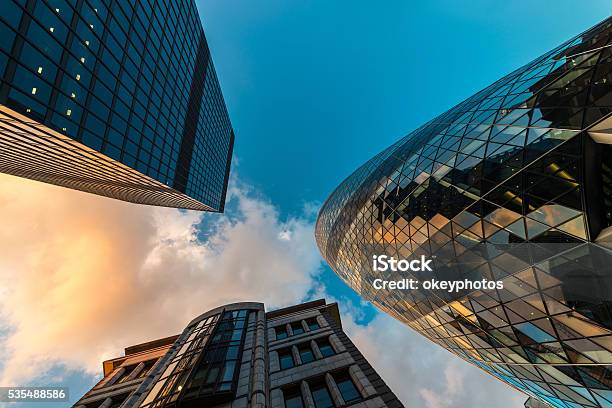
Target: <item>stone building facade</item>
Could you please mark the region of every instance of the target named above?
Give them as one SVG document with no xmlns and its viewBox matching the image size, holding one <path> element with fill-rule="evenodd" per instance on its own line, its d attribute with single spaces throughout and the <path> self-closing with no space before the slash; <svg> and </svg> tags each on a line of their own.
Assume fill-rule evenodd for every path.
<svg viewBox="0 0 612 408">
<path fill-rule="evenodd" d="M 179 408 L 202 407 L 237 408 L 305 408 L 360 407 L 364 408 L 403 407 L 401 403 L 343 331 L 338 304 L 317 300 L 282 309 L 266 312 L 262 303 L 235 303 L 211 310 L 194 319 L 180 335 L 145 343 L 127 348 L 124 356 L 104 362 L 104 378 L 74 405 L 78 408 L 125 408 L 130 407 L 149 408 L 168 407 Z"/>
</svg>

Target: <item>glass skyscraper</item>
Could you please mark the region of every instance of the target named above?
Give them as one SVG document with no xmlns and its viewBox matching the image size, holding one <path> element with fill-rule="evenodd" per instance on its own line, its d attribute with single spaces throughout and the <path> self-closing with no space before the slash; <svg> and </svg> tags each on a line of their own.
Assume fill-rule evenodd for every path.
<svg viewBox="0 0 612 408">
<path fill-rule="evenodd" d="M 233 132 L 202 27 L 194 1 L 142 0 L 7 0 L 0 3 L 0 172 L 29 178 L 132 202 L 210 211 L 223 211 L 234 137 Z"/>
<path fill-rule="evenodd" d="M 536 399 L 555 407 L 612 407 L 612 75 L 612 17 L 513 72 L 407 135 L 360 167 L 337 188 L 321 208 L 315 234 L 323 256 L 338 275 L 365 298 L 436 343 L 530 396 L 529 406 L 537 406 Z M 503 288 L 472 288 L 453 292 L 429 289 L 376 289 L 372 281 L 411 278 L 420 281 L 502 281 Z M 401 273 L 373 272 L 372 256 L 382 254 L 400 259 L 415 259 L 423 256 L 433 260 L 433 270 Z"/>
</svg>

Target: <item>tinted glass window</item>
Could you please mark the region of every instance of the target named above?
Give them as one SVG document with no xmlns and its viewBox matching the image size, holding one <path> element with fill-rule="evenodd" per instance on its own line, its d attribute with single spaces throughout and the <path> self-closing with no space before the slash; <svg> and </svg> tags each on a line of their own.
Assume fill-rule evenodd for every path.
<svg viewBox="0 0 612 408">
<path fill-rule="evenodd" d="M 283 339 L 287 337 L 288 336 L 287 331 L 285 326 L 280 326 L 275 328 L 276 336 L 277 339 Z"/>
<path fill-rule="evenodd" d="M 294 367 L 294 363 L 292 354 L 290 350 L 285 350 L 280 352 L 279 353 L 279 360 L 281 369 L 286 369 Z"/>
<path fill-rule="evenodd" d="M 316 318 L 312 318 L 307 320 L 306 321 L 306 322 L 310 330 L 316 330 L 320 328 L 320 326 L 317 321 Z"/>
<path fill-rule="evenodd" d="M 296 387 L 283 391 L 285 404 L 285 408 L 303 408 L 304 406 L 300 390 L 298 387 Z"/>
<path fill-rule="evenodd" d="M 321 381 L 310 385 L 312 395 L 316 408 L 329 408 L 334 407 L 331 397 L 326 385 L 323 381 Z"/>
<path fill-rule="evenodd" d="M 18 28 L 22 13 L 22 9 L 11 1 L 3 1 L 1 10 L 3 18 L 11 25 L 16 29 Z"/>
<path fill-rule="evenodd" d="M 351 379 L 349 374 L 347 372 L 334 376 L 335 378 L 336 384 L 345 402 L 348 403 L 356 401 L 362 398 L 361 396 Z"/>
<path fill-rule="evenodd" d="M 298 335 L 304 333 L 304 330 L 301 324 L 301 322 L 296 322 L 291 324 L 292 332 L 293 330 L 293 335 Z"/>
<path fill-rule="evenodd" d="M 315 360 L 314 355 L 310 346 L 306 345 L 300 347 L 299 350 L 301 361 L 303 364 L 308 363 Z"/>
<path fill-rule="evenodd" d="M 328 340 L 324 339 L 322 339 L 317 341 L 320 350 L 323 357 L 327 357 L 331 356 L 335 354 L 335 352 Z"/>
</svg>

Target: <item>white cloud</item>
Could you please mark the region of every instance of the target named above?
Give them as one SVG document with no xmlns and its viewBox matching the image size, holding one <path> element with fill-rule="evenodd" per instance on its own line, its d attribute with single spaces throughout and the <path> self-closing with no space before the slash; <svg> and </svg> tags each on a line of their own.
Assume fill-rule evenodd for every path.
<svg viewBox="0 0 612 408">
<path fill-rule="evenodd" d="M 462 408 L 466 407 L 509 408 L 521 407 L 527 397 L 433 343 L 387 315 L 380 313 L 366 326 L 356 324 L 352 309 L 344 307 L 348 314 L 343 316 L 344 327 L 349 336 L 364 355 L 372 364 L 389 386 L 406 405 L 425 408 Z"/>
<path fill-rule="evenodd" d="M 304 205 L 304 215 L 283 220 L 273 205 L 242 186 L 229 189 L 227 215 L 207 214 L 135 205 L 0 174 L 0 249 L 0 333 L 9 330 L 0 340 L 0 385 L 22 384 L 38 378 L 51 368 L 60 366 L 66 375 L 82 369 L 90 375 L 99 375 L 101 361 L 117 356 L 125 346 L 177 333 L 195 316 L 218 305 L 236 301 L 262 301 L 270 308 L 294 304 L 308 297 L 331 297 L 317 279 L 321 261 L 313 239 L 314 205 Z M 405 405 L 429 408 L 473 407 L 504 408 L 521 406 L 524 397 L 458 359 L 387 316 L 379 313 L 367 326 L 355 324 L 363 318 L 363 301 L 355 308 L 349 301 L 340 301 L 345 330 Z M 57 369 L 47 375 L 57 375 Z"/>
<path fill-rule="evenodd" d="M 9 327 L 8 334 L 0 339 L 0 384 L 18 384 L 33 378 L 56 364 L 97 374 L 102 360 L 115 356 L 127 345 L 176 333 L 193 317 L 220 304 L 246 300 L 261 301 L 272 307 L 298 303 L 314 285 L 313 276 L 319 270 L 320 258 L 313 239 L 311 221 L 299 218 L 280 219 L 276 209 L 268 202 L 241 188 L 230 190 L 231 205 L 236 206 L 237 217 L 134 205 L 0 174 L 0 210 L 3 226 L 0 230 L 0 287 L 4 288 L 0 300 L 1 324 Z M 199 223 L 208 231 L 208 237 L 198 239 Z"/>
</svg>

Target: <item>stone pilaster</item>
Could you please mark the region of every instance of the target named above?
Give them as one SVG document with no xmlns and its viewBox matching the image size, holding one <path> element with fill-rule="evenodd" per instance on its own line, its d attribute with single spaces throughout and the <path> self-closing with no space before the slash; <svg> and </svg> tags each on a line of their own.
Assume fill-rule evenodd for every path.
<svg viewBox="0 0 612 408">
<path fill-rule="evenodd" d="M 331 374 L 327 373 L 325 375 L 325 379 L 326 383 L 331 395 L 332 399 L 334 402 L 336 406 L 343 406 L 345 403 L 341 394 Z"/>
<path fill-rule="evenodd" d="M 267 396 L 267 385 L 266 353 L 265 320 L 265 313 L 262 311 L 258 311 L 257 315 L 253 353 L 253 357 L 250 408 L 265 408 L 267 405 L 268 394 Z"/>
<path fill-rule="evenodd" d="M 145 365 L 144 362 L 140 362 L 132 371 L 128 376 L 126 379 L 126 381 L 130 381 L 138 377 L 141 372 L 145 369 Z"/>
<path fill-rule="evenodd" d="M 291 348 L 292 355 L 296 366 L 301 365 L 302 363 L 301 358 L 298 347 L 295 345 L 294 344 Z"/>
<path fill-rule="evenodd" d="M 306 407 L 304 408 L 316 408 L 314 402 L 310 388 L 307 382 L 306 381 L 302 381 L 300 385 L 301 390 L 304 401 Z"/>
<path fill-rule="evenodd" d="M 323 356 L 320 350 L 316 341 L 315 340 L 311 340 L 310 344 L 313 351 L 314 355 L 316 359 L 322 359 L 323 357 Z"/>
</svg>

